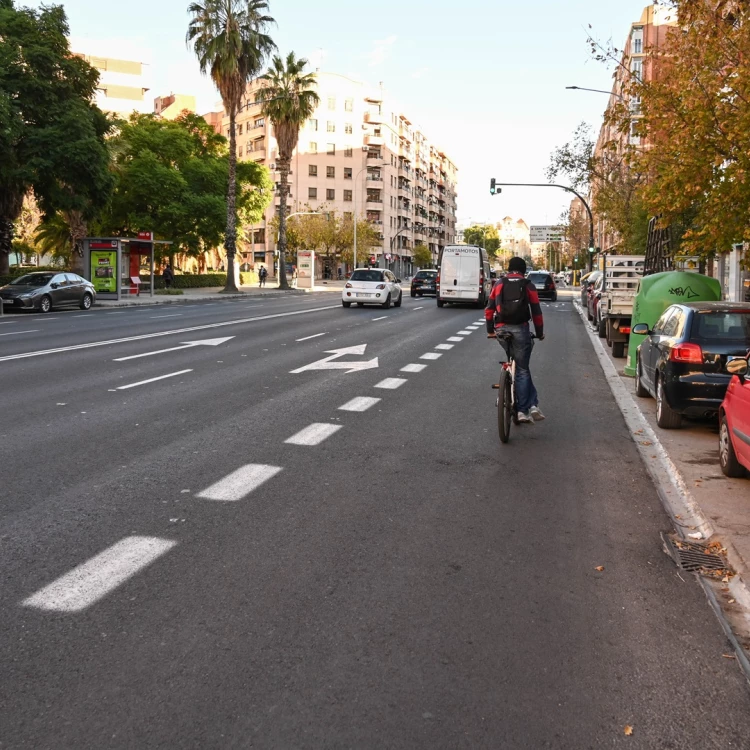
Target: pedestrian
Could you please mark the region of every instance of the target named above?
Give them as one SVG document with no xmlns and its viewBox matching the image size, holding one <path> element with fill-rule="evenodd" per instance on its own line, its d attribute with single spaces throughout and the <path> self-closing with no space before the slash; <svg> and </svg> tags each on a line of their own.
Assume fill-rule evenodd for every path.
<svg viewBox="0 0 750 750">
<path fill-rule="evenodd" d="M 266 282 L 267 275 L 267 271 L 265 267 L 261 266 L 259 273 L 259 287 L 265 286 Z"/>
<path fill-rule="evenodd" d="M 168 263 L 163 271 L 162 275 L 166 289 L 171 288 L 173 283 L 174 275 L 170 265 Z"/>
<path fill-rule="evenodd" d="M 297 288 L 298 272 L 296 265 L 292 265 L 292 284 L 293 288 Z"/>
</svg>

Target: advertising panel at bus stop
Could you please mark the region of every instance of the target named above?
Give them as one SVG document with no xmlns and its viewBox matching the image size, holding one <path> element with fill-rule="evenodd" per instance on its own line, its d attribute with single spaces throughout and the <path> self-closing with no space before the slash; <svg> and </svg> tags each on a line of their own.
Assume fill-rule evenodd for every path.
<svg viewBox="0 0 750 750">
<path fill-rule="evenodd" d="M 90 251 L 90 279 L 97 293 L 117 293 L 117 240 L 107 240 L 102 242 L 91 241 L 89 245 Z"/>
</svg>

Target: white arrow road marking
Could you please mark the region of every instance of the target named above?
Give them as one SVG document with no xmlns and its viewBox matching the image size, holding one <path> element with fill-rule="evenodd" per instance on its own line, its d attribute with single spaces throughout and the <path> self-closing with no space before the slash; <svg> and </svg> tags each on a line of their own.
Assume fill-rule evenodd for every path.
<svg viewBox="0 0 750 750">
<path fill-rule="evenodd" d="M 342 369 L 347 371 L 347 374 L 357 371 L 375 368 L 379 366 L 377 357 L 371 360 L 360 362 L 347 361 L 343 362 L 339 361 L 333 361 L 347 354 L 356 354 L 360 355 L 364 354 L 367 344 L 364 344 L 356 346 L 327 351 L 331 356 L 325 358 L 291 371 L 290 374 L 296 374 L 311 370 Z"/>
<path fill-rule="evenodd" d="M 123 390 L 132 388 L 147 384 L 165 379 L 174 377 L 194 371 L 191 369 L 186 369 L 176 372 L 160 376 L 130 384 L 118 387 L 116 390 Z"/>
<path fill-rule="evenodd" d="M 151 537 L 131 536 L 123 539 L 40 590 L 22 602 L 24 606 L 50 611 L 67 612 L 78 612 L 93 604 L 164 554 L 176 545 L 175 541 Z"/>
<path fill-rule="evenodd" d="M 339 410 L 355 412 L 363 412 L 381 401 L 383 399 L 368 397 L 356 397 L 338 408 Z"/>
<path fill-rule="evenodd" d="M 235 337 L 231 336 L 230 337 L 216 338 L 188 342 L 184 342 L 179 346 L 166 349 L 143 353 L 114 359 L 113 361 L 120 362 L 180 350 L 197 346 L 217 346 L 230 340 Z"/>
<path fill-rule="evenodd" d="M 230 502 L 239 501 L 280 472 L 283 468 L 268 465 L 248 464 L 233 472 L 209 487 L 196 496 L 202 499 Z"/>
<path fill-rule="evenodd" d="M 343 425 L 324 423 L 315 423 L 305 428 L 288 439 L 283 442 L 289 444 L 307 446 L 314 446 L 319 444 L 339 430 Z"/>
</svg>

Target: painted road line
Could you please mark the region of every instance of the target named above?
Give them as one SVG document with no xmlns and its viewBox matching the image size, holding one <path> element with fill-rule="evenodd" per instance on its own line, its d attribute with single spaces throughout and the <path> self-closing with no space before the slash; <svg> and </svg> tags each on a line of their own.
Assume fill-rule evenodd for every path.
<svg viewBox="0 0 750 750">
<path fill-rule="evenodd" d="M 61 353 L 103 346 L 129 342 L 170 335 L 182 334 L 191 332 L 280 318 L 307 314 L 335 309 L 339 309 L 340 305 L 330 305 L 323 307 L 259 316 L 194 326 L 184 328 L 139 335 L 117 339 L 106 340 L 57 348 L 4 356 L 0 357 L 0 362 L 57 353 Z"/>
<path fill-rule="evenodd" d="M 446 344 L 442 343 L 438 345 L 437 344 L 435 348 L 441 350 L 449 350 L 453 348 L 455 344 Z"/>
<path fill-rule="evenodd" d="M 114 312 L 110 312 L 104 313 L 107 315 L 121 315 L 126 313 L 123 311 L 116 311 Z"/>
<path fill-rule="evenodd" d="M 320 333 L 305 337 L 298 339 L 294 340 L 297 342 L 301 342 L 316 338 L 325 335 L 325 332 L 321 333 Z"/>
<path fill-rule="evenodd" d="M 120 362 L 162 354 L 184 349 L 191 348 L 198 346 L 218 346 L 230 340 L 235 337 L 232 336 L 188 342 L 183 342 L 180 346 L 149 352 L 113 359 L 113 361 Z"/>
<path fill-rule="evenodd" d="M 150 319 L 170 318 L 175 317 L 179 317 L 183 315 L 182 313 L 178 313 L 176 314 L 172 314 L 153 316 L 152 315 Z"/>
<path fill-rule="evenodd" d="M 466 336 L 464 335 L 469 335 L 473 332 L 469 330 L 463 330 L 458 332 L 457 331 L 457 335 Z"/>
<path fill-rule="evenodd" d="M 445 340 L 452 342 L 458 342 L 463 341 L 463 338 L 458 336 L 452 336 L 454 337 L 449 337 Z"/>
<path fill-rule="evenodd" d="M 377 317 L 379 318 L 372 319 L 372 322 L 374 322 L 382 320 L 387 318 L 389 316 L 383 316 L 381 317 Z"/>
<path fill-rule="evenodd" d="M 428 365 L 418 364 L 409 364 L 401 368 L 401 372 L 416 373 L 423 371 Z"/>
<path fill-rule="evenodd" d="M 287 444 L 306 446 L 316 446 L 341 429 L 342 425 L 326 423 L 314 423 L 284 441 Z"/>
<path fill-rule="evenodd" d="M 413 307 L 413 311 L 424 309 L 424 307 L 423 306 Z"/>
<path fill-rule="evenodd" d="M 428 352 L 420 356 L 420 359 L 431 360 L 435 360 L 439 359 L 442 355 L 441 353 L 432 352 Z"/>
<path fill-rule="evenodd" d="M 46 321 L 59 320 L 59 318 L 55 317 L 48 317 L 43 317 L 37 318 L 33 318 L 30 320 L 37 321 Z"/>
<path fill-rule="evenodd" d="M 212 485 L 198 494 L 198 498 L 216 501 L 233 502 L 241 500 L 256 489 L 281 471 L 281 467 L 257 464 L 248 464 L 233 472 L 218 482 Z"/>
<path fill-rule="evenodd" d="M 40 590 L 22 602 L 24 606 L 50 611 L 67 612 L 78 612 L 95 603 L 171 549 L 176 545 L 175 541 L 153 537 L 131 536 L 123 539 Z"/>
<path fill-rule="evenodd" d="M 375 388 L 388 389 L 396 389 L 405 383 L 408 382 L 407 379 L 399 378 L 386 378 L 378 383 L 374 386 Z"/>
<path fill-rule="evenodd" d="M 340 410 L 354 412 L 364 412 L 382 400 L 380 398 L 368 397 L 356 397 L 338 408 Z"/>
<path fill-rule="evenodd" d="M 472 325 L 474 326 L 467 326 L 466 330 L 473 331 L 477 330 L 482 326 L 476 325 Z"/>
<path fill-rule="evenodd" d="M 39 329 L 35 329 L 33 330 L 21 331 L 4 333 L 0 334 L 0 336 L 17 335 L 28 333 L 39 332 Z"/>
<path fill-rule="evenodd" d="M 172 373 L 126 385 L 118 387 L 116 390 L 124 390 L 140 386 L 165 379 L 174 377 L 192 372 L 192 369 L 187 369 Z"/>
</svg>

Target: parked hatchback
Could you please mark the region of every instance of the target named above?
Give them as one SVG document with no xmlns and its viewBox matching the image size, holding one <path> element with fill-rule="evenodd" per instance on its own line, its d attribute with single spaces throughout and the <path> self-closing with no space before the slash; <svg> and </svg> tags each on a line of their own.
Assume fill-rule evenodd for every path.
<svg viewBox="0 0 750 750">
<path fill-rule="evenodd" d="M 96 298 L 96 292 L 92 283 L 75 274 L 70 273 L 36 272 L 24 275 L 14 280 L 10 284 L 0 287 L 0 296 L 6 309 L 35 310 L 46 313 L 56 307 L 75 305 L 87 311 L 94 303 Z"/>
<path fill-rule="evenodd" d="M 546 298 L 552 301 L 557 301 L 557 289 L 552 274 L 545 272 L 533 271 L 528 275 L 528 279 L 533 283 L 537 290 L 540 299 Z"/>
<path fill-rule="evenodd" d="M 436 282 L 438 274 L 437 270 L 420 270 L 413 278 L 411 282 L 410 296 L 437 295 Z"/>
<path fill-rule="evenodd" d="M 657 422 L 662 428 L 677 428 L 683 415 L 690 417 L 714 417 L 719 411 L 731 377 L 725 369 L 732 357 L 745 357 L 750 349 L 750 308 L 747 304 L 720 302 L 696 302 L 669 306 L 650 331 L 644 323 L 633 327 L 633 334 L 648 336 L 637 349 L 635 391 L 639 397 L 653 396 L 656 400 Z"/>
<path fill-rule="evenodd" d="M 731 379 L 719 413 L 720 422 L 719 445 L 719 460 L 722 471 L 727 477 L 745 477 L 750 467 L 750 382 L 746 378 L 748 371 L 748 361 L 745 357 L 729 360 L 727 367 Z"/>
<path fill-rule="evenodd" d="M 359 307 L 368 304 L 375 304 L 388 309 L 392 305 L 400 308 L 402 301 L 402 291 L 399 285 L 401 281 L 390 270 L 373 268 L 360 268 L 353 272 L 342 291 L 342 306 L 349 308 L 354 301 Z"/>
</svg>

